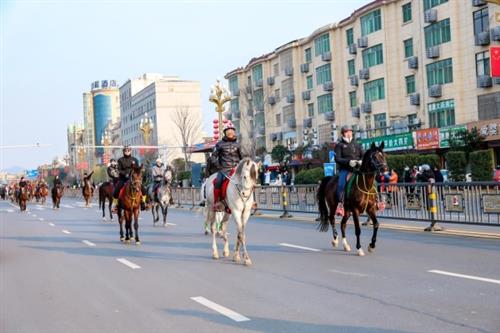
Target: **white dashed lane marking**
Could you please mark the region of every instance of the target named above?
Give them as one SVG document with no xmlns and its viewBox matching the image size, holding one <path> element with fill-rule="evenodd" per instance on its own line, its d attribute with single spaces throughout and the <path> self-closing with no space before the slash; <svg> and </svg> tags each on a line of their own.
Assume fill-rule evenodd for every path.
<svg viewBox="0 0 500 333">
<path fill-rule="evenodd" d="M 209 308 L 233 320 L 237 322 L 249 321 L 250 319 L 234 311 L 216 303 L 209 300 L 201 296 L 196 296 L 198 297 L 191 297 L 192 300 Z"/>
<path fill-rule="evenodd" d="M 500 280 L 493 279 L 475 276 L 456 273 L 438 270 L 428 270 L 428 272 L 443 275 L 467 279 L 493 283 L 498 284 L 500 284 Z"/>
<path fill-rule="evenodd" d="M 286 247 L 294 248 L 299 249 L 311 251 L 316 252 L 322 252 L 320 251 L 322 250 L 313 248 L 301 246 L 287 243 L 279 243 L 279 245 Z"/>
<path fill-rule="evenodd" d="M 142 268 L 138 265 L 124 258 L 118 258 L 117 261 L 127 266 L 132 269 L 139 269 Z"/>
</svg>

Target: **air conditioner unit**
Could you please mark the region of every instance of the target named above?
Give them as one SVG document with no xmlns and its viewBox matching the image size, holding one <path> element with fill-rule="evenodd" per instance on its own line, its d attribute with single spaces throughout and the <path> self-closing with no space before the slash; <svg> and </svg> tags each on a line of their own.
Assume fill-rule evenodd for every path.
<svg viewBox="0 0 500 333">
<path fill-rule="evenodd" d="M 310 118 L 305 118 L 303 121 L 303 127 L 306 128 L 311 128 L 312 126 L 312 118 L 308 117 Z M 307 129 L 306 132 L 307 134 Z"/>
<path fill-rule="evenodd" d="M 349 77 L 351 86 L 358 86 L 359 82 L 358 84 L 358 79 L 357 75 L 352 75 Z"/>
<path fill-rule="evenodd" d="M 359 78 L 361 79 L 368 80 L 370 76 L 369 73 L 369 68 L 362 68 L 359 72 Z"/>
<path fill-rule="evenodd" d="M 300 65 L 300 69 L 302 73 L 308 73 L 309 71 L 309 63 L 305 63 Z"/>
<path fill-rule="evenodd" d="M 287 66 L 285 69 L 285 75 L 288 76 L 293 76 L 293 67 L 291 66 Z"/>
<path fill-rule="evenodd" d="M 268 85 L 273 86 L 275 84 L 275 80 L 274 76 L 270 76 L 272 77 L 268 77 L 267 80 Z"/>
<path fill-rule="evenodd" d="M 331 61 L 332 56 L 331 52 L 325 52 L 321 55 L 322 61 Z"/>
<path fill-rule="evenodd" d="M 442 96 L 442 86 L 438 84 L 436 85 L 434 85 L 430 86 L 429 91 L 429 97 L 437 98 Z"/>
<path fill-rule="evenodd" d="M 482 31 L 484 32 L 479 32 L 479 33 L 475 35 L 475 44 L 478 46 L 482 46 L 489 45 L 490 43 L 490 35 L 488 31 Z"/>
<path fill-rule="evenodd" d="M 478 7 L 486 5 L 486 1 L 484 0 L 472 0 L 472 4 L 474 7 Z"/>
<path fill-rule="evenodd" d="M 500 41 L 500 26 L 496 26 L 490 29 L 491 40 L 494 41 Z"/>
<path fill-rule="evenodd" d="M 348 47 L 350 55 L 351 54 L 353 54 L 353 55 L 357 53 L 357 48 L 356 44 L 352 43 L 354 44 L 350 44 Z"/>
<path fill-rule="evenodd" d="M 351 110 L 352 117 L 359 118 L 360 118 L 360 108 L 358 107 L 352 107 Z"/>
<path fill-rule="evenodd" d="M 418 105 L 416 106 L 420 105 L 420 94 L 418 93 L 414 93 L 410 95 L 410 105 Z"/>
<path fill-rule="evenodd" d="M 437 10 L 436 8 L 432 8 L 427 10 L 424 12 L 424 19 L 425 23 L 433 23 L 437 21 Z"/>
<path fill-rule="evenodd" d="M 308 91 L 303 91 L 302 94 L 302 99 L 305 100 L 310 100 L 311 98 L 311 91 L 307 90 Z"/>
<path fill-rule="evenodd" d="M 413 57 L 408 58 L 408 68 L 411 69 L 418 69 L 418 58 L 417 56 L 413 56 Z"/>
<path fill-rule="evenodd" d="M 263 80 L 257 80 L 259 81 L 255 81 L 255 86 L 259 88 L 263 87 Z"/>
<path fill-rule="evenodd" d="M 324 113 L 325 120 L 328 121 L 335 121 L 335 116 L 334 112 L 326 112 L 328 113 Z"/>
<path fill-rule="evenodd" d="M 276 103 L 276 99 L 275 96 L 272 96 L 268 97 L 268 102 L 270 105 L 274 105 Z"/>
<path fill-rule="evenodd" d="M 333 82 L 329 81 L 324 83 L 323 84 L 323 90 L 326 91 L 332 91 L 333 89 Z"/>
<path fill-rule="evenodd" d="M 361 104 L 361 111 L 364 113 L 368 114 L 372 112 L 372 107 L 371 102 L 368 102 Z"/>
<path fill-rule="evenodd" d="M 487 88 L 492 87 L 492 83 L 493 84 L 491 76 L 487 75 L 482 75 L 477 77 L 477 84 L 478 88 Z"/>
<path fill-rule="evenodd" d="M 435 45 L 437 46 L 433 46 L 426 49 L 426 52 L 427 58 L 432 59 L 437 58 L 440 56 L 440 52 L 439 45 Z"/>
<path fill-rule="evenodd" d="M 358 39 L 358 47 L 360 48 L 364 48 L 368 47 L 368 40 L 367 36 L 363 36 L 359 38 Z"/>
<path fill-rule="evenodd" d="M 291 94 L 286 97 L 288 103 L 294 103 L 295 101 L 295 95 L 293 94 Z"/>
</svg>

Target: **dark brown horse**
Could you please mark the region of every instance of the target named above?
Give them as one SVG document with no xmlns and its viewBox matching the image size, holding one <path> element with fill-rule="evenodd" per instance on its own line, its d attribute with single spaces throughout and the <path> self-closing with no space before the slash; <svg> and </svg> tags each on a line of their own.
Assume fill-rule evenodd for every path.
<svg viewBox="0 0 500 333">
<path fill-rule="evenodd" d="M 58 184 L 59 185 L 54 185 L 56 186 L 52 188 L 52 193 L 53 209 L 59 209 L 60 207 L 60 202 L 62 197 L 64 193 L 64 188 L 63 186 Z"/>
<path fill-rule="evenodd" d="M 112 183 L 110 182 L 103 182 L 99 187 L 99 206 L 100 210 L 102 207 L 102 217 L 105 222 L 106 220 L 105 211 L 106 199 L 108 200 L 109 204 L 109 209 L 110 221 L 113 221 L 112 207 L 113 195 L 114 187 Z"/>
<path fill-rule="evenodd" d="M 44 205 L 49 192 L 48 189 L 47 185 L 41 185 L 39 189 L 39 195 L 41 202 L 42 205 Z"/>
<path fill-rule="evenodd" d="M 140 209 L 140 205 L 142 198 L 141 185 L 142 187 L 142 164 L 141 166 L 132 168 L 132 171 L 129 179 L 120 192 L 118 209 L 117 213 L 120 226 L 120 240 L 128 243 L 135 234 L 135 241 L 138 246 L 140 243 L 138 232 L 138 222 Z M 132 231 L 132 218 L 134 218 L 134 234 Z M 125 221 L 125 238 L 123 231 L 123 224 Z"/>
<path fill-rule="evenodd" d="M 91 178 L 94 171 L 92 171 L 88 176 L 84 177 L 83 182 L 82 194 L 85 201 L 85 207 L 89 207 L 93 194 L 93 187 L 91 183 Z"/>
<path fill-rule="evenodd" d="M 29 199 L 29 190 L 26 185 L 19 190 L 19 201 L 18 201 L 20 209 L 21 212 L 26 210 L 27 206 L 27 204 L 26 204 Z"/>
<path fill-rule="evenodd" d="M 371 146 L 364 154 L 361 167 L 351 175 L 352 181 L 350 186 L 346 185 L 346 189 L 350 187 L 349 193 L 345 192 L 344 207 L 345 212 L 341 222 L 341 228 L 343 245 L 345 251 L 349 252 L 351 249 L 345 237 L 346 224 L 352 213 L 355 226 L 355 232 L 357 240 L 356 246 L 358 255 L 363 256 L 364 252 L 361 247 L 360 240 L 360 236 L 361 230 L 359 222 L 359 215 L 366 211 L 373 222 L 373 235 L 368 249 L 369 253 L 374 251 L 379 223 L 376 218 L 377 202 L 377 191 L 375 185 L 375 180 L 376 174 L 382 172 L 387 165 L 383 151 L 384 142 L 377 148 L 373 142 Z M 331 223 L 333 234 L 332 245 L 337 248 L 338 242 L 338 238 L 337 231 L 335 227 L 335 214 L 338 203 L 337 192 L 338 176 L 333 177 L 325 177 L 322 181 L 317 194 L 318 203 L 320 214 L 320 221 L 319 230 L 323 232 L 327 232 Z"/>
</svg>

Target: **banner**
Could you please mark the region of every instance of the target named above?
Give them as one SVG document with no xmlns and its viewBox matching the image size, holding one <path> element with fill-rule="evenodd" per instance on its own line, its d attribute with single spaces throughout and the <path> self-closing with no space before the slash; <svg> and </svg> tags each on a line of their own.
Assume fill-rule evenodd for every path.
<svg viewBox="0 0 500 333">
<path fill-rule="evenodd" d="M 358 140 L 361 145 L 365 151 L 369 149 L 372 142 L 374 142 L 378 147 L 384 141 L 384 151 L 392 151 L 413 149 L 413 145 L 414 145 L 412 133 L 408 132 L 404 133 L 382 136 L 374 138 L 362 139 Z"/>
<path fill-rule="evenodd" d="M 439 130 L 439 144 L 440 148 L 449 148 L 450 146 L 450 139 L 457 139 L 461 136 L 464 131 L 466 132 L 467 130 L 467 126 L 465 125 L 455 125 L 457 126 L 452 126 L 441 128 Z M 462 146 L 465 144 L 462 137 L 460 144 Z"/>
<path fill-rule="evenodd" d="M 437 128 L 430 128 L 428 129 L 421 129 L 416 131 L 416 149 L 418 150 L 433 149 L 439 148 L 439 129 Z"/>
<path fill-rule="evenodd" d="M 490 54 L 491 60 L 490 58 L 491 68 L 491 76 L 494 77 L 500 77 L 500 47 L 496 47 L 492 46 L 491 48 L 490 46 Z"/>
</svg>

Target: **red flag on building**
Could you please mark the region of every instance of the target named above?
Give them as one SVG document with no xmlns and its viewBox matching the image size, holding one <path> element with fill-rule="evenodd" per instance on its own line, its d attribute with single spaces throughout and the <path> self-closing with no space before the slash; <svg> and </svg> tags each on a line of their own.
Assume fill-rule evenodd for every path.
<svg viewBox="0 0 500 333">
<path fill-rule="evenodd" d="M 490 47 L 490 51 L 491 75 L 493 77 L 500 77 L 500 47 Z"/>
</svg>

